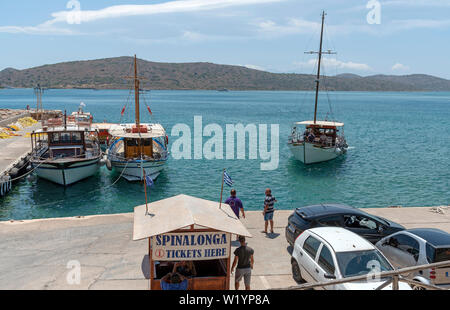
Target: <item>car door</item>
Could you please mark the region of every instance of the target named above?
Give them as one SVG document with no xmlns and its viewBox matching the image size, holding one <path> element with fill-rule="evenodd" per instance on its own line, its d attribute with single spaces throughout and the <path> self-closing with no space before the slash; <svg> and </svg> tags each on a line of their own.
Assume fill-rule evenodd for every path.
<svg viewBox="0 0 450 310">
<path fill-rule="evenodd" d="M 327 275 L 336 276 L 336 266 L 333 253 L 328 246 L 322 243 L 322 244 L 319 250 L 319 254 L 316 260 L 317 265 L 315 270 L 318 283 L 319 282 L 325 282 L 333 280 L 325 277 Z M 331 286 L 323 287 L 323 289 L 332 290 L 336 289 L 335 285 Z"/>
<path fill-rule="evenodd" d="M 380 238 L 380 234 L 378 230 L 379 224 L 378 222 L 371 218 L 363 215 L 344 215 L 344 228 L 345 228 L 361 236 L 367 240 L 372 243 L 376 243 Z"/>
<path fill-rule="evenodd" d="M 302 272 L 302 276 L 304 280 L 310 283 L 314 283 L 317 282 L 316 259 L 321 242 L 316 238 L 311 235 L 306 238 L 300 253 L 301 260 L 300 267 Z"/>
</svg>

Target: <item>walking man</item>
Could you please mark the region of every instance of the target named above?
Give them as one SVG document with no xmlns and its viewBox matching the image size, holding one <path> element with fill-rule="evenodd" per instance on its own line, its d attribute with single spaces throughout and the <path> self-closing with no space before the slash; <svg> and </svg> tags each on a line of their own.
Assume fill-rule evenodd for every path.
<svg viewBox="0 0 450 310">
<path fill-rule="evenodd" d="M 224 202 L 230 206 L 236 215 L 239 220 L 240 216 L 240 211 L 242 212 L 242 216 L 245 220 L 245 215 L 244 208 L 242 202 L 236 195 L 237 194 L 235 189 L 231 190 L 231 196 Z"/>
<path fill-rule="evenodd" d="M 266 196 L 264 204 L 264 209 L 263 213 L 265 222 L 265 229 L 264 233 L 268 234 L 268 228 L 269 222 L 271 227 L 271 232 L 273 235 L 274 231 L 274 224 L 273 220 L 274 212 L 274 203 L 278 201 L 272 195 L 271 189 L 267 188 L 265 192 Z"/>
<path fill-rule="evenodd" d="M 247 246 L 245 237 L 240 235 L 239 240 L 241 246 L 234 251 L 235 258 L 232 265 L 231 272 L 233 273 L 236 266 L 237 265 L 235 276 L 235 289 L 239 291 L 240 282 L 244 278 L 245 289 L 248 291 L 252 288 L 250 287 L 251 283 L 251 276 L 254 263 L 254 250 Z"/>
</svg>

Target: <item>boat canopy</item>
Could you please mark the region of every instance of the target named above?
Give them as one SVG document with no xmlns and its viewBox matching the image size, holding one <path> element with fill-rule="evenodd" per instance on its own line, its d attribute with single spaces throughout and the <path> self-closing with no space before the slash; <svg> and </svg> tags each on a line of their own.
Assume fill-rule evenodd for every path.
<svg viewBox="0 0 450 310">
<path fill-rule="evenodd" d="M 317 121 L 316 123 L 313 121 L 304 121 L 302 122 L 298 122 L 294 124 L 298 125 L 302 125 L 309 126 L 315 125 L 321 127 L 344 127 L 344 123 L 335 122 L 323 121 Z"/>
<path fill-rule="evenodd" d="M 149 204 L 148 205 L 148 215 L 146 212 L 146 205 L 136 207 L 134 211 L 134 229 L 133 238 L 135 241 L 176 231 L 182 229 L 189 228 L 193 225 L 202 228 L 210 229 L 248 237 L 253 237 L 241 222 L 236 216 L 229 205 L 223 203 L 220 207 L 218 202 L 206 200 L 186 195 L 180 195 Z"/>
<path fill-rule="evenodd" d="M 109 132 L 111 136 L 119 138 L 143 139 L 157 138 L 166 136 L 166 132 L 163 127 L 159 124 L 140 124 L 147 127 L 147 132 L 142 132 L 140 133 L 136 132 L 132 132 L 132 127 L 133 129 L 134 124 L 124 124 L 122 125 L 114 125 L 110 127 Z"/>
</svg>

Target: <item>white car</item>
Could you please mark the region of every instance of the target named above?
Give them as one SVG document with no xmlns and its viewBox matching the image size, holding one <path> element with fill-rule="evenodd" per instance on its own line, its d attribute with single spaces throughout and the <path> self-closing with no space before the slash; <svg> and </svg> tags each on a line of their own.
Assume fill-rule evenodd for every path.
<svg viewBox="0 0 450 310">
<path fill-rule="evenodd" d="M 322 287 L 328 290 L 375 290 L 384 283 L 388 279 L 371 279 L 373 273 L 378 272 L 395 270 L 391 264 L 375 246 L 363 238 L 352 232 L 343 228 L 335 227 L 321 227 L 307 230 L 300 235 L 295 242 L 291 260 L 293 276 L 297 282 L 305 281 L 309 283 L 317 283 L 363 275 L 367 275 L 368 280 L 340 284 Z M 410 290 L 411 288 L 407 283 L 399 282 L 399 289 L 404 290 Z M 392 289 L 392 283 L 384 288 L 385 289 Z"/>
<path fill-rule="evenodd" d="M 411 229 L 396 233 L 382 239 L 376 244 L 378 248 L 392 263 L 396 268 L 402 268 L 446 261 L 450 261 L 450 234 L 444 231 L 437 229 L 423 228 L 425 229 Z M 420 271 L 412 272 L 406 276 L 410 279 L 425 284 L 439 286 L 445 288 L 450 289 L 450 267 L 445 268 L 431 268 Z M 418 286 L 414 286 L 413 289 L 422 289 Z"/>
</svg>

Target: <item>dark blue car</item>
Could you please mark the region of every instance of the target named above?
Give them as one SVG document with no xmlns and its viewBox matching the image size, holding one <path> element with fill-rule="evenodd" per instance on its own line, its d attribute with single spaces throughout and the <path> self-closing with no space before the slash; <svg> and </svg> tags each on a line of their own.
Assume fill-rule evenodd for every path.
<svg viewBox="0 0 450 310">
<path fill-rule="evenodd" d="M 288 218 L 288 224 L 285 232 L 288 243 L 293 246 L 297 237 L 304 231 L 311 228 L 326 226 L 343 227 L 363 237 L 374 244 L 384 237 L 399 231 L 405 230 L 404 227 L 396 223 L 380 217 L 370 215 L 360 209 L 355 208 L 347 205 L 337 204 L 323 204 L 307 206 L 296 209 L 294 213 Z"/>
</svg>

